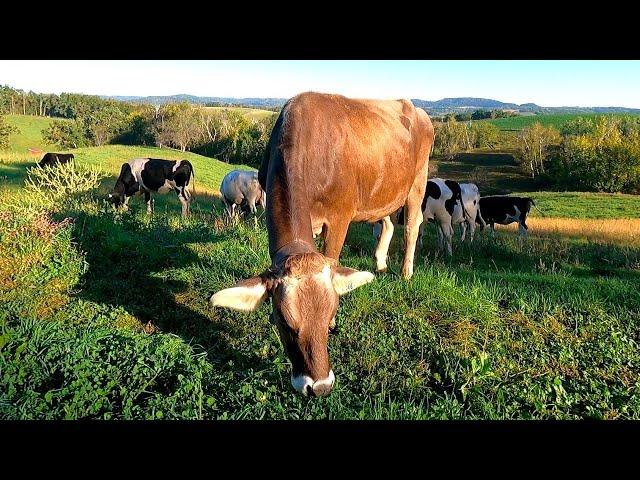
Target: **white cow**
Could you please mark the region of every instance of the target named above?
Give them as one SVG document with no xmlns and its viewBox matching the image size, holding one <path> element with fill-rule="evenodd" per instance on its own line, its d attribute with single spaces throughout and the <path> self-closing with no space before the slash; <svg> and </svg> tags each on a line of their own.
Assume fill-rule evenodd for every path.
<svg viewBox="0 0 640 480">
<path fill-rule="evenodd" d="M 251 213 L 256 213 L 256 205 L 261 205 L 263 209 L 266 208 L 266 193 L 261 187 L 258 180 L 258 173 L 254 171 L 235 170 L 228 173 L 223 179 L 220 189 L 222 197 L 226 210 L 230 217 L 234 217 L 236 210 L 236 206 L 244 207 L 247 206 Z"/>
</svg>

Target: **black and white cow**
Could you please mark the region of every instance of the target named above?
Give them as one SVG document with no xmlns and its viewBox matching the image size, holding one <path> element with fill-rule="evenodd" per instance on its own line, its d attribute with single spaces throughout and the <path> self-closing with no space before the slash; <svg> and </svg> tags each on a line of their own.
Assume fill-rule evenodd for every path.
<svg viewBox="0 0 640 480">
<path fill-rule="evenodd" d="M 492 235 L 495 231 L 495 224 L 507 225 L 514 222 L 519 222 L 519 234 L 527 234 L 528 227 L 526 224 L 526 218 L 530 211 L 531 206 L 535 206 L 534 199 L 527 197 L 505 196 L 489 196 L 480 198 L 480 208 L 476 220 L 481 226 L 481 231 L 486 224 L 490 224 Z"/>
<path fill-rule="evenodd" d="M 192 164 L 186 160 L 167 160 L 147 158 L 136 158 L 130 160 L 122 165 L 121 171 L 114 188 L 113 193 L 109 194 L 109 199 L 116 207 L 122 205 L 128 206 L 128 202 L 131 196 L 144 193 L 148 212 L 153 213 L 153 201 L 151 197 L 151 192 L 164 193 L 171 191 L 175 191 L 182 205 L 182 215 L 185 216 L 189 214 L 192 193 L 194 174 Z"/>
<path fill-rule="evenodd" d="M 423 221 L 420 228 L 419 238 L 420 246 L 422 246 L 425 225 L 429 222 L 435 223 L 438 231 L 438 241 L 441 249 L 446 249 L 450 256 L 452 253 L 452 238 L 455 225 L 462 225 L 462 241 L 466 236 L 466 231 L 469 227 L 471 242 L 475 231 L 475 222 L 480 196 L 478 187 L 473 183 L 460 184 L 456 181 L 437 178 L 428 181 L 422 205 Z M 393 223 L 404 224 L 404 213 L 402 207 L 391 220 Z M 374 235 L 378 238 L 381 227 L 378 223 L 374 227 Z"/>
<path fill-rule="evenodd" d="M 223 202 L 230 217 L 234 217 L 237 205 L 243 212 L 247 209 L 252 213 L 256 213 L 256 205 L 261 205 L 264 210 L 266 207 L 266 193 L 262 188 L 258 180 L 258 172 L 254 171 L 233 170 L 224 176 L 220 189 Z"/>
<path fill-rule="evenodd" d="M 74 155 L 70 154 L 52 153 L 51 152 L 45 154 L 39 163 L 39 167 L 52 166 L 58 164 L 64 164 L 68 163 L 74 159 Z"/>
<path fill-rule="evenodd" d="M 422 203 L 423 219 L 423 223 L 421 224 L 419 237 L 421 247 L 425 225 L 430 221 L 435 223 L 437 227 L 439 247 L 443 250 L 446 248 L 448 255 L 452 255 L 452 237 L 454 233 L 454 225 L 462 223 L 467 219 L 468 213 L 464 207 L 462 196 L 462 190 L 461 186 L 457 181 L 436 178 L 428 181 L 424 199 Z M 470 217 L 471 221 L 475 220 L 475 217 Z"/>
</svg>

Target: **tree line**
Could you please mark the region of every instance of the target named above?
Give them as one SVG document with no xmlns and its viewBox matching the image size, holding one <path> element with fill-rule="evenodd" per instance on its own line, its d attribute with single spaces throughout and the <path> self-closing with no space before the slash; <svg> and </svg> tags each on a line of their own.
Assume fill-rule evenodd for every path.
<svg viewBox="0 0 640 480">
<path fill-rule="evenodd" d="M 250 118 L 241 111 L 230 109 L 212 109 L 187 103 L 173 103 L 160 106 L 143 105 L 133 106 L 128 112 L 115 108 L 110 105 L 77 116 L 72 120 L 54 120 L 43 133 L 43 141 L 67 148 L 75 148 L 113 143 L 133 145 L 150 145 L 174 148 L 184 151 L 188 150 L 218 159 L 228 163 L 242 163 L 254 166 L 259 165 L 277 114 L 262 120 Z"/>
<path fill-rule="evenodd" d="M 603 116 L 595 118 L 578 117 L 563 123 L 559 129 L 536 122 L 520 131 L 516 137 L 500 131 L 495 125 L 485 122 L 460 122 L 451 116 L 447 121 L 434 122 L 436 133 L 434 151 L 446 159 L 451 159 L 459 152 L 476 148 L 489 148 L 513 151 L 522 171 L 543 184 L 565 189 L 610 192 L 640 193 L 640 116 Z"/>
</svg>

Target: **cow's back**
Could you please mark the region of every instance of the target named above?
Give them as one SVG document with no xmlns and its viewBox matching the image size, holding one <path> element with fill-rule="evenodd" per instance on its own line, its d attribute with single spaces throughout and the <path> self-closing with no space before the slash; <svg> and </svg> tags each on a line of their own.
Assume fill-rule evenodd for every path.
<svg viewBox="0 0 640 480">
<path fill-rule="evenodd" d="M 424 111 L 416 109 L 409 100 L 356 100 L 337 95 L 306 93 L 293 98 L 286 104 L 273 132 L 272 139 L 282 151 L 282 160 L 292 187 L 295 178 L 296 194 L 307 195 L 313 223 L 322 222 L 324 217 L 339 213 L 348 216 L 353 221 L 374 221 L 392 213 L 404 204 L 417 173 L 426 167 L 433 140 L 433 125 Z M 261 177 L 266 185 L 265 172 L 261 168 Z"/>
</svg>

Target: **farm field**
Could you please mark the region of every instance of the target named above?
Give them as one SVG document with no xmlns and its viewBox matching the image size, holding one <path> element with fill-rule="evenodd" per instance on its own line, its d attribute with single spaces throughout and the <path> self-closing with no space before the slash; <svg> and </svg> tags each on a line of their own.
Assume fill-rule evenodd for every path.
<svg viewBox="0 0 640 480">
<path fill-rule="evenodd" d="M 269 117 L 277 113 L 269 110 L 240 107 L 205 107 L 206 109 L 215 110 L 229 110 L 243 113 L 246 117 L 252 118 L 256 120 L 261 120 Z"/>
<path fill-rule="evenodd" d="M 337 317 L 338 331 L 330 337 L 329 351 L 338 383 L 327 398 L 309 399 L 296 395 L 289 383 L 290 368 L 274 326 L 268 321 L 269 302 L 251 314 L 211 309 L 207 303 L 211 293 L 264 270 L 269 264 L 264 219 L 231 222 L 222 215 L 216 195 L 223 175 L 235 166 L 197 155 L 164 149 L 111 145 L 73 150 L 77 169 L 97 168 L 102 172 L 96 182 L 84 182 L 71 194 L 44 192 L 57 200 L 49 203 L 23 187 L 32 159 L 12 153 L 0 153 L 0 418 L 195 419 L 567 419 L 579 418 L 640 419 L 640 237 L 640 196 L 569 192 L 537 192 L 515 172 L 507 156 L 462 158 L 438 164 L 438 175 L 467 181 L 477 165 L 483 168 L 481 191 L 525 194 L 534 198 L 543 215 L 533 209 L 529 239 L 518 238 L 511 227 L 499 227 L 495 239 L 480 231 L 472 245 L 455 240 L 452 259 L 436 253 L 435 228 L 428 226 L 424 249 L 418 253 L 414 278 L 408 282 L 400 278 L 402 230 L 395 232 L 390 254 L 390 271 L 342 298 Z M 129 212 L 116 212 L 103 201 L 125 159 L 145 155 L 161 158 L 187 158 L 194 164 L 197 200 L 191 218 L 181 219 L 178 200 L 172 195 L 156 196 L 156 214 L 147 216 L 142 199 L 132 199 Z M 374 243 L 369 225 L 352 224 L 340 263 L 353 268 L 372 270 Z"/>
<path fill-rule="evenodd" d="M 501 130 L 506 131 L 518 131 L 537 122 L 545 126 L 552 126 L 558 129 L 564 122 L 580 117 L 593 119 L 604 116 L 622 116 L 619 114 L 608 114 L 586 113 L 584 114 L 553 114 L 531 115 L 494 119 L 480 120 L 480 121 L 492 123 Z"/>
<path fill-rule="evenodd" d="M 43 142 L 41 132 L 47 128 L 53 119 L 46 117 L 42 117 L 30 115 L 15 115 L 7 114 L 4 117 L 8 124 L 16 127 L 21 131 L 17 134 L 10 135 L 10 150 L 17 153 L 27 155 L 27 148 L 37 148 L 43 150 L 48 150 L 55 149 L 55 145 L 48 145 Z"/>
</svg>

